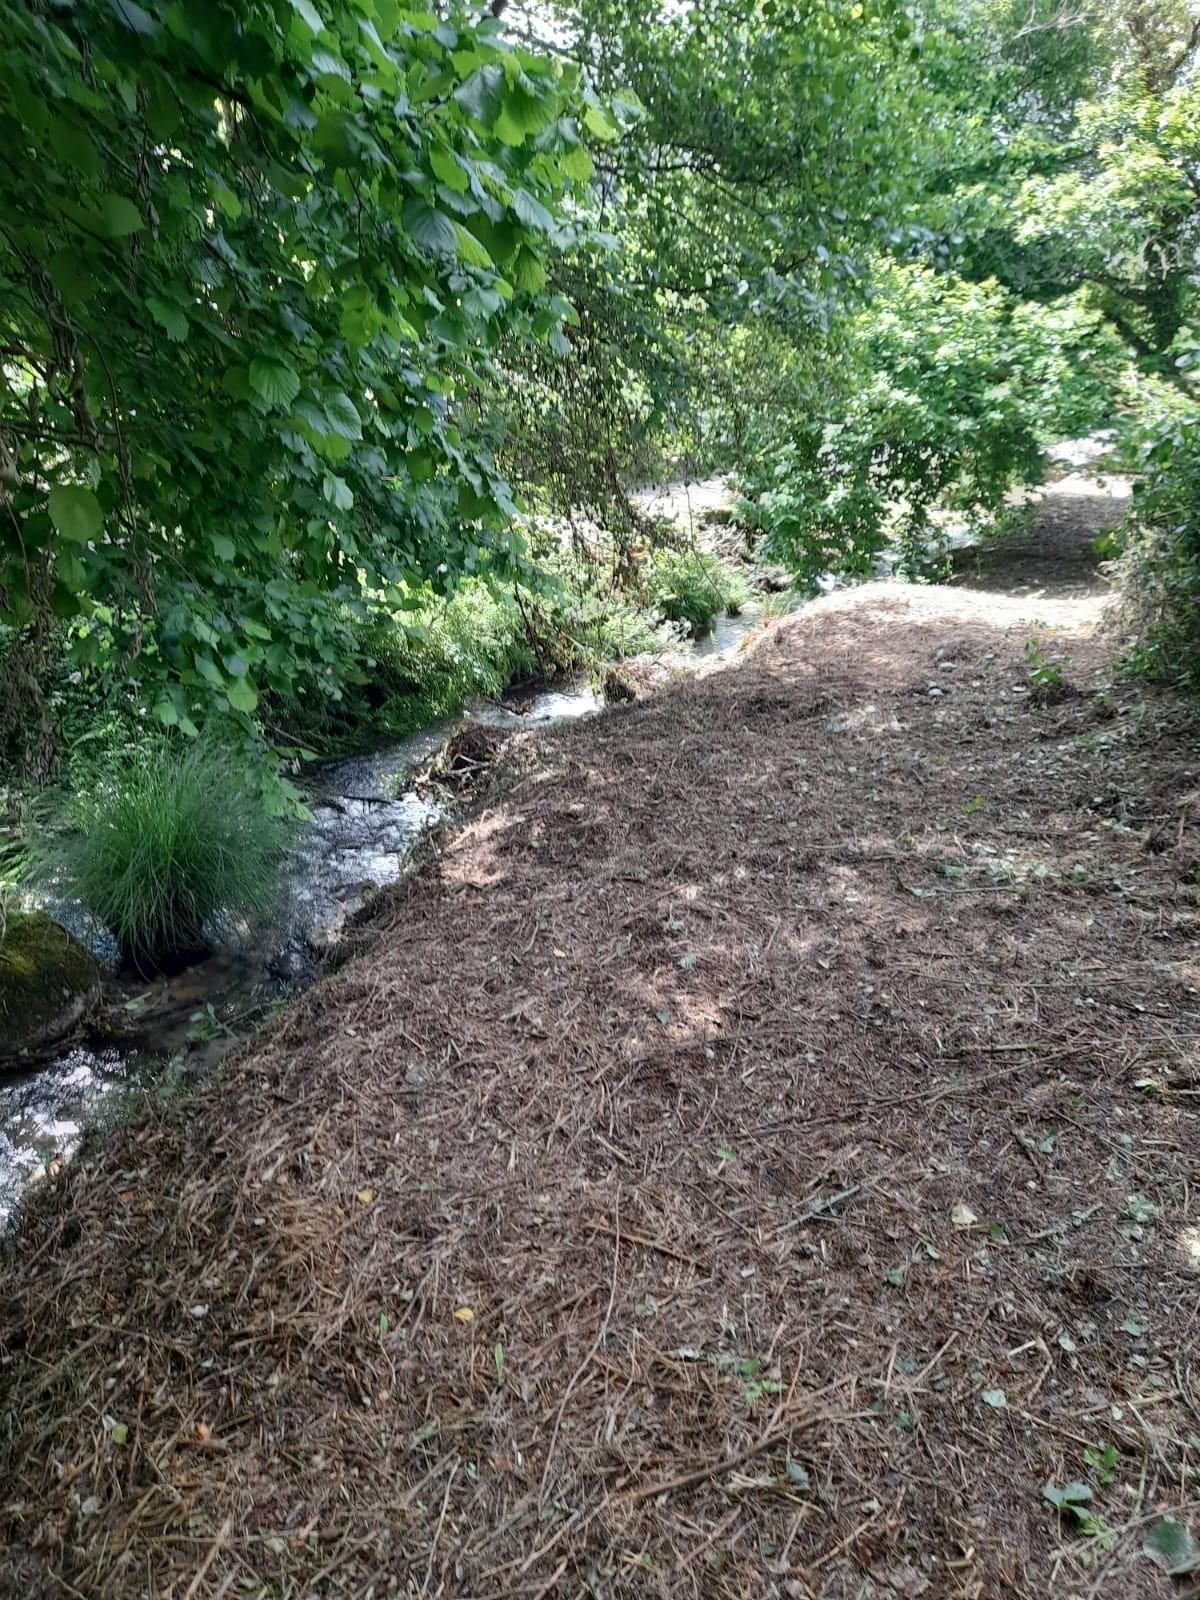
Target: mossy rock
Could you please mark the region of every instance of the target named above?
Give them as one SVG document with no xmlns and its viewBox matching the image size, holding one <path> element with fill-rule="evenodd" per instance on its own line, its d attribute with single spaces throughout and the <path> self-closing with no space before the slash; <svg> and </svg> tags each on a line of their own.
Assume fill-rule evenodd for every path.
<svg viewBox="0 0 1200 1600">
<path fill-rule="evenodd" d="M 25 913 L 9 911 L 0 945 L 0 1065 L 12 1066 L 20 1057 L 38 1052 L 70 1032 L 98 1001 L 101 987 L 98 965 L 87 949 L 64 928 L 43 912 Z"/>
</svg>

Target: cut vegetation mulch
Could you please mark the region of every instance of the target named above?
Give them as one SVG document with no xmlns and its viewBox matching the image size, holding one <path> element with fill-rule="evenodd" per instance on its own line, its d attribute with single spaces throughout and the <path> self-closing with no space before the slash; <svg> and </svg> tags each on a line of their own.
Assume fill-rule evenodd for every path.
<svg viewBox="0 0 1200 1600">
<path fill-rule="evenodd" d="M 25 1596 L 217 1596 L 742 1597 L 1141 1596 L 1177 1594 L 1200 1529 L 1199 1233 L 1194 1212 L 1199 1061 L 1196 718 L 1177 701 L 1102 683 L 1109 643 L 1056 634 L 1068 693 L 1038 710 L 1027 695 L 1026 628 L 994 597 L 869 587 L 771 629 L 740 666 L 550 736 L 486 809 L 381 906 L 356 954 L 181 1106 L 115 1133 L 32 1202 L 0 1275 L 0 1593 Z"/>
</svg>

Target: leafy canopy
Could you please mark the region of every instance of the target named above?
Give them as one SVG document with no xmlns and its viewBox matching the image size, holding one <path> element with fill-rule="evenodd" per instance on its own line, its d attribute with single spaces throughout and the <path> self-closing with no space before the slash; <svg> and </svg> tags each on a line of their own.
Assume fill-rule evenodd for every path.
<svg viewBox="0 0 1200 1600">
<path fill-rule="evenodd" d="M 591 115 L 575 68 L 505 43 L 492 17 L 444 17 L 390 0 L 96 0 L 14 0 L 0 17 L 0 624 L 27 630 L 63 620 L 80 666 L 124 658 L 160 723 L 192 732 L 214 711 L 251 724 L 262 694 L 338 693 L 351 630 L 374 594 L 520 560 L 510 492 L 478 437 L 463 425 L 463 397 L 482 381 L 499 335 L 536 342 L 558 334 L 570 307 L 543 292 L 549 260 L 571 232 L 569 194 L 590 170 L 580 117 Z"/>
</svg>

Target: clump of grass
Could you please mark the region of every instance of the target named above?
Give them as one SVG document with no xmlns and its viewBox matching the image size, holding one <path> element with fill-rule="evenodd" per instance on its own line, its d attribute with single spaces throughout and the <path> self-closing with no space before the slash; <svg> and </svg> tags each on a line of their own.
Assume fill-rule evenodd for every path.
<svg viewBox="0 0 1200 1600">
<path fill-rule="evenodd" d="M 1063 698 L 1068 691 L 1061 661 L 1046 655 L 1040 640 L 1032 639 L 1026 645 L 1026 674 L 1030 700 L 1037 705 L 1050 705 Z"/>
<path fill-rule="evenodd" d="M 276 899 L 287 825 L 266 812 L 235 754 L 205 738 L 186 745 L 156 741 L 118 759 L 89 786 L 68 799 L 59 815 L 33 841 L 30 852 L 31 877 L 57 897 L 75 899 L 114 936 L 128 965 L 143 974 L 176 970 L 207 952 L 212 942 L 241 920 L 265 915 Z"/>
<path fill-rule="evenodd" d="M 720 558 L 691 549 L 680 550 L 664 547 L 655 551 L 648 564 L 647 583 L 650 598 L 658 615 L 666 621 L 684 623 L 696 634 L 704 633 L 718 613 L 726 610 L 735 615 L 750 599 L 749 586 L 739 572 Z"/>
</svg>

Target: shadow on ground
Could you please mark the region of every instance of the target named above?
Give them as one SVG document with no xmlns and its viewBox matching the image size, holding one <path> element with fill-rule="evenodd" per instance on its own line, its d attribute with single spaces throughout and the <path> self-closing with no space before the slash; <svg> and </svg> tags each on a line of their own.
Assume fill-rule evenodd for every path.
<svg viewBox="0 0 1200 1600">
<path fill-rule="evenodd" d="M 952 583 L 957 586 L 1029 597 L 1080 599 L 1103 596 L 1110 587 L 1100 568 L 1104 555 L 1095 548 L 1097 539 L 1121 520 L 1127 508 L 1129 485 L 1121 478 L 1097 479 L 1074 475 L 1051 485 L 1028 505 L 1029 525 L 985 545 L 954 552 Z"/>
</svg>

